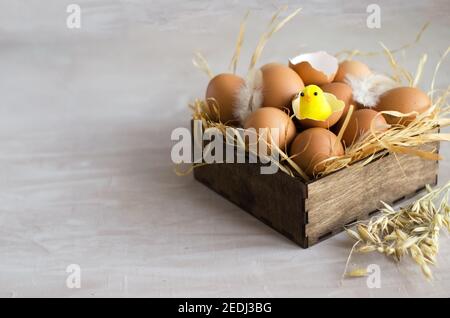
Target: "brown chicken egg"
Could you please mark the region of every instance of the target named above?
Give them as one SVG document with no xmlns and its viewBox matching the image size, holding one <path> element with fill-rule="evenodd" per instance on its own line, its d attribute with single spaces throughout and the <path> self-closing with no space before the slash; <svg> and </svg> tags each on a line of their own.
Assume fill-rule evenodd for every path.
<svg viewBox="0 0 450 318">
<path fill-rule="evenodd" d="M 237 120 L 234 115 L 234 107 L 239 91 L 244 84 L 244 79 L 233 74 L 220 74 L 211 79 L 208 85 L 206 93 L 206 98 L 209 108 L 210 116 L 212 116 L 214 120 L 218 121 L 219 119 L 223 123 L 235 123 Z M 216 106 L 218 107 L 220 119 L 213 111 L 214 104 L 213 99 L 217 102 Z"/>
<path fill-rule="evenodd" d="M 308 119 L 301 120 L 300 122 L 303 127 L 308 128 L 314 127 L 329 128 L 336 124 L 339 121 L 343 121 L 345 117 L 352 102 L 352 91 L 349 85 L 343 83 L 337 82 L 333 82 L 321 86 L 321 88 L 324 92 L 333 94 L 337 98 L 345 103 L 345 107 L 342 111 L 334 112 L 327 120 L 323 121 L 319 121 Z"/>
<path fill-rule="evenodd" d="M 334 79 L 335 82 L 345 82 L 345 77 L 349 74 L 358 77 L 363 77 L 368 75 L 372 73 L 368 66 L 361 62 L 353 60 L 347 60 L 340 63 L 339 66 L 337 73 Z"/>
<path fill-rule="evenodd" d="M 326 129 L 317 127 L 308 129 L 298 134 L 292 143 L 290 149 L 290 155 L 292 159 L 307 175 L 312 176 L 324 170 L 324 165 L 319 163 L 333 156 L 339 156 L 344 154 L 344 149 L 341 143 L 337 139 L 336 135 Z"/>
<path fill-rule="evenodd" d="M 263 107 L 274 107 L 282 109 L 282 108 L 291 106 L 291 102 L 293 98 L 298 92 L 304 88 L 303 80 L 291 69 L 283 64 L 271 63 L 262 67 L 261 69 L 263 77 Z"/>
<path fill-rule="evenodd" d="M 395 111 L 406 114 L 414 111 L 420 114 L 428 110 L 431 105 L 431 100 L 424 92 L 417 88 L 411 87 L 397 87 L 386 92 L 381 96 L 377 105 L 375 108 L 378 111 Z M 388 115 L 385 115 L 386 121 L 390 124 L 407 124 L 414 120 L 415 114 L 405 118 L 401 118 Z"/>
<path fill-rule="evenodd" d="M 343 142 L 347 147 L 351 145 L 360 138 L 369 132 L 371 128 L 372 121 L 375 120 L 373 123 L 374 130 L 378 132 L 385 131 L 388 127 L 387 123 L 383 116 L 376 111 L 371 109 L 361 109 L 355 111 L 352 115 L 348 124 L 346 128 L 342 138 Z"/>
<path fill-rule="evenodd" d="M 335 76 L 338 69 L 338 60 L 333 56 L 323 51 L 318 52 L 310 53 L 303 54 L 289 60 L 289 65 L 302 79 L 305 85 L 315 84 L 319 86 L 325 84 L 332 82 Z"/>
<path fill-rule="evenodd" d="M 261 133 L 261 129 L 269 128 L 270 129 L 278 129 L 278 132 L 274 131 L 270 131 L 274 140 L 279 148 L 283 150 L 289 145 L 296 135 L 296 129 L 293 120 L 283 111 L 278 108 L 272 107 L 263 107 L 255 111 L 248 116 L 244 124 L 244 129 L 255 128 L 257 133 Z M 270 139 L 267 134 L 267 142 L 270 143 Z"/>
</svg>

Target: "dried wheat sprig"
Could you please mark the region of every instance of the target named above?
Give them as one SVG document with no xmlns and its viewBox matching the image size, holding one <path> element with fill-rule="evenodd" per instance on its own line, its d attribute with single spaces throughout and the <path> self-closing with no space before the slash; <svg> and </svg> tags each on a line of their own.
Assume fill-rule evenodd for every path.
<svg viewBox="0 0 450 318">
<path fill-rule="evenodd" d="M 357 268 L 353 270 L 346 273 L 346 277 L 357 278 L 362 277 L 366 277 L 368 276 L 368 272 L 367 269 L 363 268 Z"/>
<path fill-rule="evenodd" d="M 204 57 L 200 52 L 197 52 L 194 56 L 192 60 L 193 65 L 199 69 L 207 75 L 210 79 L 214 77 L 214 75 L 207 61 Z"/>
<path fill-rule="evenodd" d="M 345 229 L 350 237 L 356 242 L 353 246 L 346 264 L 345 273 L 353 252 L 366 253 L 377 252 L 392 258 L 396 261 L 401 261 L 405 256 L 409 256 L 413 261 L 419 265 L 423 274 L 429 279 L 433 278 L 430 265 L 436 265 L 436 257 L 439 250 L 439 235 L 441 230 L 446 228 L 450 231 L 448 224 L 450 217 L 450 206 L 448 201 L 450 192 L 450 181 L 441 188 L 432 189 L 427 185 L 427 194 L 406 206 L 396 209 L 386 203 L 382 202 L 383 208 L 380 209 L 381 215 L 373 217 L 365 222 L 359 222 L 355 231 L 349 228 Z"/>
</svg>

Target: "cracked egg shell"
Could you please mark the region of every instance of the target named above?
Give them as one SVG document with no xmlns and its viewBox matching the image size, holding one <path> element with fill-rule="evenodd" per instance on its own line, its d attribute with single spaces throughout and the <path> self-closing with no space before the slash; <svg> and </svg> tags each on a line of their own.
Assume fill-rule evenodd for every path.
<svg viewBox="0 0 450 318">
<path fill-rule="evenodd" d="M 314 84 L 320 86 L 332 82 L 338 70 L 338 60 L 333 56 L 323 51 L 303 54 L 289 60 L 289 65 L 302 79 L 305 85 Z"/>
<path fill-rule="evenodd" d="M 275 107 L 281 109 L 291 107 L 291 101 L 296 94 L 304 88 L 304 84 L 301 78 L 290 68 L 284 65 L 276 63 L 265 64 L 261 69 L 263 77 L 263 102 L 262 107 Z"/>
<path fill-rule="evenodd" d="M 304 119 L 300 120 L 300 123 L 303 128 L 308 128 L 317 127 L 329 129 L 330 128 L 338 122 L 342 115 L 342 111 L 337 111 L 333 113 L 332 113 L 329 118 L 324 121 L 320 121 L 311 119 Z"/>
<path fill-rule="evenodd" d="M 283 111 L 277 108 L 273 107 L 262 107 L 250 114 L 246 120 L 244 124 L 244 129 L 254 128 L 257 132 L 261 129 L 267 128 L 279 130 L 277 146 L 282 150 L 284 150 L 286 145 L 289 145 L 294 138 L 296 134 L 296 130 L 295 125 L 292 119 Z M 272 136 L 275 140 L 276 135 L 273 134 Z M 269 138 L 265 139 L 269 142 Z"/>
<path fill-rule="evenodd" d="M 336 98 L 344 102 L 345 104 L 345 108 L 343 109 L 342 116 L 341 118 L 345 118 L 345 116 L 348 112 L 350 105 L 353 104 L 353 95 L 351 87 L 345 83 L 338 82 L 334 82 L 332 83 L 326 84 L 320 87 L 325 92 L 330 93 L 336 96 Z"/>
<path fill-rule="evenodd" d="M 220 120 L 223 123 L 237 123 L 237 120 L 234 115 L 234 106 L 236 102 L 239 91 L 244 84 L 244 79 L 233 74 L 223 73 L 225 74 L 220 74 L 211 79 L 207 88 L 205 97 L 209 107 L 209 115 L 216 121 Z M 214 99 L 217 103 L 219 109 L 220 119 L 212 111 L 215 103 L 210 99 Z"/>
<path fill-rule="evenodd" d="M 317 128 L 311 128 L 304 131 L 297 135 L 291 145 L 289 153 L 295 163 L 309 176 L 313 176 L 323 171 L 325 167 L 319 163 L 333 156 L 340 156 L 344 154 L 344 149 L 341 143 L 337 141 L 337 136 L 327 129 L 315 127 Z"/>
</svg>

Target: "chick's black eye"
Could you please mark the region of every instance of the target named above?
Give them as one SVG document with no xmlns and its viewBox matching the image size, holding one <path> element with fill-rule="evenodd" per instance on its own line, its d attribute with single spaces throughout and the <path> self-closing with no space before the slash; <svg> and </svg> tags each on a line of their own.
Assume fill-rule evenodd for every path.
<svg viewBox="0 0 450 318">
<path fill-rule="evenodd" d="M 317 96 L 319 94 L 316 92 L 314 92 L 314 96 Z"/>
<path fill-rule="evenodd" d="M 302 91 L 300 95 L 303 97 L 304 95 L 304 93 Z"/>
</svg>

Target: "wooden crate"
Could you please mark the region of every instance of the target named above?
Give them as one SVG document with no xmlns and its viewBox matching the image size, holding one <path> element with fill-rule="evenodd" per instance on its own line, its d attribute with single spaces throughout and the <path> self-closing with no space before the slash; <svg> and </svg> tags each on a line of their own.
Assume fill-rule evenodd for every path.
<svg viewBox="0 0 450 318">
<path fill-rule="evenodd" d="M 260 164 L 225 163 L 204 165 L 194 168 L 194 175 L 197 180 L 304 248 L 311 246 L 343 230 L 344 226 L 353 222 L 366 219 L 377 211 L 380 206 L 380 200 L 390 204 L 395 204 L 414 196 L 423 190 L 427 184 L 437 185 L 438 162 L 409 155 L 394 155 L 386 153 L 382 157 L 365 166 L 358 163 L 319 179 L 306 183 L 297 178 L 291 177 L 281 171 L 271 175 L 260 174 Z M 438 148 L 439 144 L 435 143 L 428 146 Z"/>
</svg>

